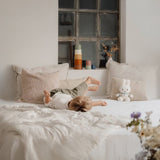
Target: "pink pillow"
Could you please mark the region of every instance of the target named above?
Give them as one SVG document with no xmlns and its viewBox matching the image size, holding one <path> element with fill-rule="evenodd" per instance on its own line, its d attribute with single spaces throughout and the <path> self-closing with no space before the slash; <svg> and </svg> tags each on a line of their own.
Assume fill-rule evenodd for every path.
<svg viewBox="0 0 160 160">
<path fill-rule="evenodd" d="M 51 90 L 59 87 L 59 72 L 47 73 L 31 73 L 25 70 L 22 70 L 22 94 L 21 99 L 23 102 L 34 103 L 43 103 L 43 95 L 44 97 L 43 91 L 46 90 L 50 91 Z"/>
<path fill-rule="evenodd" d="M 22 94 L 22 82 L 21 77 L 22 71 L 23 69 L 30 73 L 50 73 L 57 72 L 58 70 L 59 74 L 59 79 L 62 80 L 66 80 L 67 78 L 68 71 L 69 67 L 69 64 L 68 63 L 65 63 L 56 65 L 41 66 L 32 68 L 28 67 L 22 67 L 14 65 L 11 67 L 13 67 L 13 71 L 16 73 L 17 87 L 17 92 L 16 99 L 19 100 L 21 98 Z"/>
</svg>

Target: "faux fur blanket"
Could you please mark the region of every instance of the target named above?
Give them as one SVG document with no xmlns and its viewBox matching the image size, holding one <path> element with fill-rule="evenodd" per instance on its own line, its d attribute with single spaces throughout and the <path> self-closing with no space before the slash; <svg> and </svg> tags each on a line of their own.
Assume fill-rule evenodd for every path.
<svg viewBox="0 0 160 160">
<path fill-rule="evenodd" d="M 124 119 L 111 116 L 104 115 L 96 112 L 87 112 L 85 113 L 66 110 L 54 110 L 52 109 L 33 106 L 4 106 L 0 108 L 0 159 L 7 160 L 54 160 L 78 160 L 87 159 L 88 153 L 95 147 L 100 143 L 112 132 L 117 130 L 122 127 L 124 123 Z"/>
</svg>

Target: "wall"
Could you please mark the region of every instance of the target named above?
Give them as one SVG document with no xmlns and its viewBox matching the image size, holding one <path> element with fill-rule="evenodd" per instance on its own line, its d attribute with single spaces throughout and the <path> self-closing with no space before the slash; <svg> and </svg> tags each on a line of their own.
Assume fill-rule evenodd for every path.
<svg viewBox="0 0 160 160">
<path fill-rule="evenodd" d="M 58 37 L 58 1 L 52 0 L 0 0 L 0 97 L 3 98 L 8 97 L 13 98 L 15 94 L 16 83 L 13 73 L 11 69 L 11 64 L 14 64 L 22 66 L 36 66 L 50 64 L 56 64 L 58 57 L 58 45 L 57 41 Z"/>
<path fill-rule="evenodd" d="M 152 93 L 153 89 L 155 92 L 152 96 L 156 95 L 156 97 L 160 97 L 160 87 L 159 83 L 160 77 L 160 69 L 155 69 L 157 68 L 153 66 L 159 65 L 160 55 L 160 43 L 159 45 L 160 39 L 160 1 L 158 0 L 125 0 L 126 6 L 125 8 L 126 16 L 123 17 L 123 20 L 125 20 L 125 23 L 126 33 L 122 35 L 125 36 L 125 47 L 126 48 L 122 50 L 125 50 L 125 62 L 130 63 L 128 64 L 133 64 L 145 66 L 145 65 L 152 66 L 152 69 L 148 70 L 148 74 L 150 78 L 150 92 Z"/>
<path fill-rule="evenodd" d="M 138 64 L 159 64 L 160 56 L 160 5 L 160 1 L 158 0 L 126 0 L 126 61 L 127 63 Z"/>
<path fill-rule="evenodd" d="M 0 0 L 0 98 L 7 97 L 14 97 L 15 93 L 16 84 L 14 76 L 10 65 L 15 64 L 25 66 L 36 66 L 49 64 L 53 64 L 57 63 L 58 57 L 58 11 L 58 0 Z M 160 9 L 159 11 L 160 1 L 158 0 L 121 0 L 121 61 L 134 64 L 159 64 L 160 54 L 160 47 L 159 43 L 160 31 L 159 32 L 160 24 Z"/>
</svg>

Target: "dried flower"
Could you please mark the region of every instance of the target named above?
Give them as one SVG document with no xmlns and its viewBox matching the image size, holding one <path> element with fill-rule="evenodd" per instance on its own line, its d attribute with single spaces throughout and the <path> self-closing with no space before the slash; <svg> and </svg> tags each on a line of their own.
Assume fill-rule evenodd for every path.
<svg viewBox="0 0 160 160">
<path fill-rule="evenodd" d="M 126 126 L 127 128 L 130 127 L 132 128 L 131 131 L 137 133 L 137 134 L 140 139 L 141 144 L 143 149 L 144 150 L 137 155 L 136 156 L 138 160 L 146 159 L 147 160 L 160 160 L 160 125 L 158 126 L 154 126 L 154 127 L 151 125 L 150 116 L 153 113 L 151 112 L 146 112 L 146 115 L 144 120 L 142 119 L 140 119 L 141 113 L 139 112 L 133 112 L 130 117 L 134 119 L 129 123 Z"/>
<path fill-rule="evenodd" d="M 141 113 L 139 112 L 134 112 L 131 114 L 131 118 L 138 119 L 141 115 Z"/>
<path fill-rule="evenodd" d="M 150 115 L 154 112 L 151 111 L 149 112 L 145 112 L 148 117 L 150 117 Z"/>
<path fill-rule="evenodd" d="M 159 160 L 160 158 L 160 150 L 159 150 L 155 153 L 154 158 L 157 160 Z"/>
</svg>

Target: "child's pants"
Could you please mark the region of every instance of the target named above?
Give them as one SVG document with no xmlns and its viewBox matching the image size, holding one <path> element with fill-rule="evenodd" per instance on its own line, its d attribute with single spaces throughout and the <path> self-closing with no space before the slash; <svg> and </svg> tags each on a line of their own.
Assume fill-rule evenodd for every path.
<svg viewBox="0 0 160 160">
<path fill-rule="evenodd" d="M 86 91 L 87 91 L 88 87 L 88 85 L 84 82 L 83 82 L 76 87 L 72 89 L 62 89 L 60 88 L 54 89 L 51 91 L 50 92 L 51 96 L 50 94 L 51 98 L 55 93 L 60 92 L 62 93 L 71 95 L 73 99 L 74 98 L 79 96 L 83 96 Z"/>
</svg>

